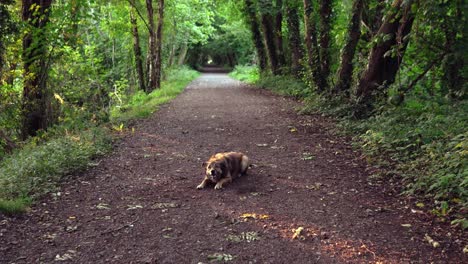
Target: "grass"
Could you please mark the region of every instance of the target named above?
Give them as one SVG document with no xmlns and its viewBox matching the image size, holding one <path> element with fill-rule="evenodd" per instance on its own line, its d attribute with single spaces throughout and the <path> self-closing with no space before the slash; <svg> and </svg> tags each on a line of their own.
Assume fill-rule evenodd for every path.
<svg viewBox="0 0 468 264">
<path fill-rule="evenodd" d="M 253 84 L 260 79 L 260 74 L 258 68 L 258 67 L 251 65 L 237 65 L 231 73 L 229 73 L 229 76 L 238 80 L 251 84 Z"/>
<path fill-rule="evenodd" d="M 199 76 L 199 73 L 186 67 L 183 67 L 178 69 L 171 71 L 161 85 L 161 89 L 155 90 L 148 94 L 142 91 L 139 91 L 130 98 L 126 104 L 114 108 L 111 112 L 110 118 L 112 123 L 124 123 L 129 120 L 148 117 L 157 110 L 159 105 L 166 103 L 174 98 L 194 79 Z"/>
<path fill-rule="evenodd" d="M 9 214 L 25 212 L 30 204 L 39 197 L 58 190 L 58 184 L 63 177 L 77 171 L 96 164 L 92 161 L 97 157 L 109 152 L 112 144 L 112 134 L 109 128 L 114 123 L 123 123 L 133 119 L 147 117 L 157 110 L 158 106 L 169 101 L 179 94 L 191 80 L 197 77 L 198 73 L 187 68 L 182 68 L 170 71 L 166 79 L 162 84 L 162 88 L 147 94 L 139 92 L 129 98 L 128 102 L 121 107 L 117 107 L 111 112 L 110 123 L 103 123 L 99 124 L 90 117 L 96 116 L 90 113 L 73 113 L 73 117 L 67 117 L 62 124 L 51 128 L 46 132 L 40 132 L 39 135 L 27 141 L 22 148 L 17 149 L 10 155 L 4 157 L 0 162 L 0 211 Z"/>
</svg>

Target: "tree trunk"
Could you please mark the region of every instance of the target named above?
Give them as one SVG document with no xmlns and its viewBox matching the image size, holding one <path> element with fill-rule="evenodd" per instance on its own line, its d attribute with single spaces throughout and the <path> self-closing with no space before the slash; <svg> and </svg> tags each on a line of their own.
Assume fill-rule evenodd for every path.
<svg viewBox="0 0 468 264">
<path fill-rule="evenodd" d="M 23 37 L 23 51 L 24 83 L 22 109 L 23 120 L 22 121 L 22 138 L 25 139 L 29 136 L 34 136 L 38 130 L 47 128 L 47 108 L 46 81 L 48 76 L 47 57 L 47 43 L 45 29 L 44 29 L 49 20 L 49 16 L 52 0 L 23 0 L 22 13 L 22 20 L 30 26 L 31 30 Z"/>
<path fill-rule="evenodd" d="M 146 91 L 145 80 L 144 75 L 142 54 L 140 44 L 138 27 L 137 22 L 137 20 L 134 13 L 133 6 L 130 13 L 131 26 L 132 24 L 133 46 L 135 59 L 135 63 L 137 75 L 138 86 L 140 90 L 145 91 Z"/>
<path fill-rule="evenodd" d="M 274 21 L 272 13 L 273 6 L 272 5 L 271 0 L 259 0 L 260 8 L 262 28 L 264 36 L 266 46 L 271 70 L 274 75 L 279 75 L 279 64 L 277 54 L 277 49 L 274 26 Z"/>
<path fill-rule="evenodd" d="M 361 16 L 363 5 L 363 0 L 355 0 L 353 6 L 352 11 L 352 15 L 351 20 L 349 24 L 346 42 L 341 55 L 341 62 L 340 67 L 338 73 L 338 80 L 333 92 L 336 93 L 344 92 L 348 95 L 351 84 L 353 71 L 353 60 L 356 48 L 361 34 L 360 27 Z"/>
<path fill-rule="evenodd" d="M 148 93 L 154 90 L 157 86 L 157 72 L 156 61 L 157 57 L 156 36 L 154 18 L 154 12 L 153 7 L 152 0 L 146 0 L 147 13 L 148 17 L 149 42 L 148 46 L 147 65 L 148 83 L 146 86 L 146 90 Z"/>
<path fill-rule="evenodd" d="M 467 84 L 466 75 L 463 74 L 463 70 L 466 64 L 466 58 L 467 58 L 465 46 L 468 41 L 467 32 L 462 32 L 466 29 L 466 25 L 462 25 L 458 26 L 449 26 L 445 27 L 445 50 L 448 54 L 442 62 L 442 70 L 443 74 L 441 86 L 443 94 L 448 96 L 451 100 L 458 99 L 462 99 L 466 97 L 467 89 Z M 463 5 L 462 1 L 457 1 L 456 6 L 456 10 L 454 19 L 457 21 L 463 21 Z M 457 37 L 458 33 L 461 37 Z"/>
<path fill-rule="evenodd" d="M 356 93 L 359 105 L 356 113 L 359 117 L 363 117 L 370 113 L 372 109 L 372 104 L 377 97 L 382 95 L 382 91 L 377 93 L 378 89 L 384 88 L 393 83 L 394 81 L 408 43 L 407 35 L 409 34 L 414 20 L 415 15 L 412 11 L 412 1 L 394 0 L 392 7 L 385 17 L 384 21 L 375 37 L 382 39 L 370 50 L 369 61 L 366 69 L 359 81 Z"/>
<path fill-rule="evenodd" d="M 284 53 L 283 42 L 282 32 L 283 12 L 282 14 L 283 6 L 283 1 L 281 0 L 276 0 L 276 6 L 275 27 L 275 35 L 277 52 L 278 62 L 278 66 L 281 70 L 285 67 L 286 63 L 286 61 Z"/>
<path fill-rule="evenodd" d="M 178 64 L 180 66 L 184 64 L 185 62 L 186 57 L 188 50 L 188 44 L 186 41 L 183 45 L 182 49 L 179 55 Z"/>
<path fill-rule="evenodd" d="M 328 80 L 330 73 L 330 35 L 331 23 L 332 1 L 328 0 L 320 0 L 320 21 L 321 19 L 320 28 L 320 39 L 319 44 L 320 50 L 319 48 L 320 54 L 320 69 L 321 75 L 324 80 L 323 84 L 322 91 L 327 91 L 329 87 L 328 86 Z"/>
<path fill-rule="evenodd" d="M 322 92 L 324 89 L 326 80 L 323 77 L 320 72 L 320 58 L 318 48 L 316 27 L 313 15 L 313 5 L 311 0 L 303 0 L 304 8 L 305 40 L 308 58 L 308 64 L 310 68 L 312 75 L 313 81 L 316 87 L 317 91 Z"/>
<path fill-rule="evenodd" d="M 256 9 L 252 1 L 253 0 L 245 0 L 245 5 L 246 9 L 247 17 L 250 27 L 252 33 L 252 37 L 257 54 L 259 67 L 262 72 L 266 71 L 267 63 L 267 59 L 266 55 L 265 46 L 263 42 L 260 30 L 260 27 L 256 13 Z"/>
<path fill-rule="evenodd" d="M 162 32 L 163 28 L 164 12 L 164 0 L 159 0 L 158 3 L 158 23 L 156 37 L 156 49 L 155 68 L 156 66 L 155 72 L 156 76 L 155 77 L 156 81 L 155 85 L 155 89 L 159 89 L 161 87 L 162 65 Z"/>
<path fill-rule="evenodd" d="M 286 15 L 287 25 L 289 33 L 289 42 L 288 42 L 291 53 L 291 71 L 294 76 L 299 77 L 302 70 L 301 60 L 304 54 L 300 37 L 300 24 L 296 6 L 292 6 L 289 4 L 287 4 L 286 9 Z"/>
</svg>

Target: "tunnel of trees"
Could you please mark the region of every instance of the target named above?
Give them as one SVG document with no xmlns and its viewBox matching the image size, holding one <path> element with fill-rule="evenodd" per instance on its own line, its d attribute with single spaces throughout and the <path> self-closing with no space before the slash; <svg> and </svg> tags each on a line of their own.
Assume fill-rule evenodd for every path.
<svg viewBox="0 0 468 264">
<path fill-rule="evenodd" d="M 148 94 L 158 90 L 174 69 L 188 65 L 195 69 L 210 64 L 240 71 L 244 69 L 260 85 L 263 80 L 273 80 L 269 85 L 278 86 L 288 94 L 304 99 L 315 109 L 319 108 L 336 117 L 388 125 L 388 131 L 376 132 L 368 126 L 357 130 L 371 153 L 378 152 L 389 155 L 394 159 L 404 153 L 403 163 L 407 171 L 417 171 L 434 162 L 431 181 L 418 181 L 417 177 L 407 181 L 408 188 L 414 192 L 433 191 L 433 196 L 451 206 L 465 206 L 467 202 L 466 154 L 467 150 L 466 114 L 467 66 L 466 1 L 378 0 L 210 0 L 69 0 L 1 0 L 0 5 L 0 160 L 29 142 L 39 144 L 48 130 L 67 131 L 87 126 L 87 122 L 98 124 L 109 122 L 113 109 L 120 108 L 135 95 Z M 415 126 L 405 130 L 399 127 L 407 119 Z M 386 133 L 402 134 L 403 130 L 406 134 L 385 140 Z"/>
</svg>

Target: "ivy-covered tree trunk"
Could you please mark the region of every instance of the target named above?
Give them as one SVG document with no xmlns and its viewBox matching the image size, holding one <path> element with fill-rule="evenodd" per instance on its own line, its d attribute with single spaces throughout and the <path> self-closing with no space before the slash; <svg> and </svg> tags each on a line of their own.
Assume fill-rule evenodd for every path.
<svg viewBox="0 0 468 264">
<path fill-rule="evenodd" d="M 144 75 L 143 64 L 143 60 L 141 48 L 140 44 L 138 27 L 136 18 L 134 12 L 133 8 L 132 8 L 130 13 L 130 17 L 132 28 L 133 41 L 133 45 L 135 61 L 135 65 L 137 74 L 137 78 L 138 86 L 142 91 L 146 91 L 145 80 Z"/>
<path fill-rule="evenodd" d="M 314 18 L 313 5 L 311 0 L 303 0 L 304 8 L 305 39 L 306 47 L 307 51 L 307 55 L 308 64 L 310 68 L 312 74 L 312 78 L 318 92 L 320 92 L 324 90 L 326 80 L 323 77 L 320 72 L 320 58 L 318 46 L 317 41 L 317 33 L 315 20 Z"/>
<path fill-rule="evenodd" d="M 277 55 L 277 48 L 274 27 L 274 21 L 272 13 L 273 8 L 271 0 L 259 0 L 261 17 L 262 28 L 264 36 L 266 46 L 271 70 L 274 75 L 278 75 L 280 73 L 279 68 L 279 63 Z"/>
<path fill-rule="evenodd" d="M 248 23 L 249 23 L 252 34 L 252 37 L 257 54 L 258 60 L 258 64 L 262 72 L 266 70 L 267 64 L 267 60 L 266 55 L 265 46 L 263 42 L 260 30 L 260 27 L 256 13 L 256 9 L 254 4 L 252 0 L 245 0 L 245 11 L 247 14 Z"/>
<path fill-rule="evenodd" d="M 351 19 L 348 28 L 347 36 L 345 44 L 342 50 L 340 67 L 338 73 L 338 78 L 337 83 L 333 90 L 334 94 L 343 92 L 348 94 L 351 84 L 352 80 L 353 68 L 353 60 L 355 52 L 361 33 L 360 28 L 361 16 L 363 5 L 364 0 L 355 0 L 353 5 Z"/>
<path fill-rule="evenodd" d="M 24 140 L 29 136 L 34 136 L 38 130 L 47 128 L 47 101 L 46 82 L 48 77 L 47 56 L 47 42 L 45 28 L 49 21 L 49 17 L 52 0 L 22 0 L 22 19 L 28 26 L 28 30 L 23 39 L 23 62 L 24 72 L 23 70 L 24 81 L 22 111 L 23 116 L 21 133 Z"/>
<path fill-rule="evenodd" d="M 155 68 L 156 66 L 155 73 L 155 89 L 157 89 L 161 87 L 162 65 L 162 35 L 164 16 L 164 0 L 159 0 L 158 3 L 158 23 L 156 35 L 156 47 Z"/>
<path fill-rule="evenodd" d="M 275 29 L 275 35 L 277 52 L 278 60 L 278 67 L 279 67 L 281 71 L 286 65 L 286 61 L 284 53 L 283 42 L 282 24 L 283 22 L 283 1 L 281 0 L 276 0 L 276 4 Z"/>
<path fill-rule="evenodd" d="M 363 117 L 369 114 L 372 109 L 372 105 L 377 97 L 384 95 L 387 86 L 393 83 L 400 65 L 409 40 L 407 37 L 410 32 L 415 16 L 412 6 L 413 1 L 394 0 L 391 8 L 386 15 L 383 23 L 375 37 L 377 44 L 370 50 L 369 61 L 366 69 L 359 81 L 356 93 L 358 105 L 356 111 L 357 117 Z"/>
<path fill-rule="evenodd" d="M 320 12 L 319 10 L 320 17 L 320 37 L 319 44 L 320 50 L 319 48 L 320 54 L 320 70 L 322 78 L 324 79 L 323 86 L 321 87 L 322 91 L 328 91 L 329 87 L 328 83 L 328 79 L 330 74 L 330 41 L 331 19 L 332 5 L 332 1 L 328 0 L 320 0 Z"/>
<path fill-rule="evenodd" d="M 156 33 L 154 19 L 154 11 L 153 7 L 152 0 L 146 0 L 147 13 L 148 17 L 148 29 L 149 33 L 148 40 L 149 41 L 148 46 L 147 65 L 148 83 L 146 86 L 146 92 L 150 92 L 154 90 L 157 86 L 157 76 L 156 69 L 157 71 L 156 60 L 157 56 L 156 37 Z"/>
<path fill-rule="evenodd" d="M 452 21 L 446 21 L 446 23 L 450 23 L 451 25 L 445 27 L 445 51 L 447 54 L 442 63 L 442 70 L 443 74 L 442 81 L 442 92 L 451 99 L 462 99 L 466 97 L 468 88 L 466 77 L 466 61 L 468 56 L 466 52 L 466 43 L 468 43 L 468 38 L 466 30 L 466 20 L 463 14 L 463 1 L 457 1 L 456 4 L 454 18 Z M 457 23 L 461 23 L 458 26 Z M 463 73 L 465 70 L 465 76 Z"/>
<path fill-rule="evenodd" d="M 300 25 L 299 16 L 297 11 L 298 7 L 297 5 L 298 1 L 293 1 L 286 4 L 286 17 L 288 30 L 289 48 L 291 52 L 291 70 L 292 74 L 298 78 L 302 70 L 301 60 L 304 54 L 300 36 Z"/>
</svg>

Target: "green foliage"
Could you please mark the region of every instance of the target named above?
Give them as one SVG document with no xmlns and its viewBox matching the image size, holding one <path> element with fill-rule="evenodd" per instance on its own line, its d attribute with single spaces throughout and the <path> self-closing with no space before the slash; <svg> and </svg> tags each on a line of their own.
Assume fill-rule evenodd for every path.
<svg viewBox="0 0 468 264">
<path fill-rule="evenodd" d="M 297 98 L 304 98 L 308 96 L 312 93 L 311 89 L 303 82 L 291 76 L 271 75 L 265 75 L 254 84 L 260 87 L 266 88 L 275 92 L 282 95 L 291 96 Z"/>
<path fill-rule="evenodd" d="M 446 217 L 449 212 L 447 206 L 458 209 L 468 206 L 468 164 L 467 160 L 468 150 L 468 135 L 466 131 L 468 105 L 465 101 L 453 105 L 443 101 L 439 103 L 410 99 L 403 105 L 397 108 L 391 108 L 366 120 L 359 120 L 345 119 L 340 125 L 354 134 L 357 133 L 355 144 L 361 148 L 368 158 L 369 162 L 379 166 L 385 166 L 392 164 L 394 170 L 389 172 L 403 177 L 405 193 L 423 195 L 439 202 L 440 212 Z M 456 217 L 466 217 L 461 214 Z"/>
<path fill-rule="evenodd" d="M 254 84 L 259 87 L 268 89 L 282 95 L 291 96 L 297 98 L 303 98 L 307 97 L 311 94 L 311 90 L 306 84 L 299 80 L 291 76 L 271 75 L 260 75 L 259 68 L 251 65 L 243 65 L 245 66 L 238 65 L 229 75 L 234 78 L 239 80 L 250 84 Z"/>
<path fill-rule="evenodd" d="M 21 149 L 16 150 L 13 154 L 5 158 L 0 164 L 0 197 L 4 206 L 0 207 L 9 210 L 21 210 L 21 204 L 26 205 L 28 203 L 22 203 L 21 199 L 35 198 L 56 189 L 57 183 L 61 177 L 73 171 L 87 167 L 90 163 L 91 159 L 106 152 L 110 149 L 110 140 L 107 132 L 104 128 L 94 127 L 90 124 L 88 130 L 56 136 L 44 142 L 38 142 L 38 140 L 32 140 L 25 146 Z"/>
<path fill-rule="evenodd" d="M 25 213 L 28 207 L 31 203 L 32 202 L 30 198 L 17 198 L 10 200 L 6 200 L 0 199 L 0 210 L 4 213 L 14 215 L 12 214 Z"/>
<path fill-rule="evenodd" d="M 231 73 L 229 73 L 229 76 L 238 80 L 251 84 L 257 82 L 260 78 L 260 74 L 259 70 L 257 66 L 249 65 L 237 65 Z"/>
<path fill-rule="evenodd" d="M 111 121 L 114 123 L 120 123 L 136 118 L 142 118 L 147 117 L 157 110 L 158 106 L 167 102 L 182 92 L 189 82 L 199 76 L 199 73 L 187 67 L 183 67 L 170 70 L 167 75 L 167 79 L 162 82 L 161 88 L 155 90 L 149 94 L 144 93 L 143 91 L 139 91 L 130 97 L 126 103 L 122 105 L 117 105 L 111 112 Z"/>
</svg>

